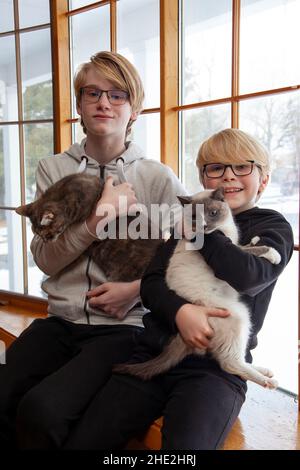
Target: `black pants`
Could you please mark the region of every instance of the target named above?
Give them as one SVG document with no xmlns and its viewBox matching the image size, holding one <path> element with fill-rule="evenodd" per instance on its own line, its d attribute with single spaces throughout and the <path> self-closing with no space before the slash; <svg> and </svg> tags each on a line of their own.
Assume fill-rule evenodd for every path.
<svg viewBox="0 0 300 470">
<path fill-rule="evenodd" d="M 106 385 L 95 397 L 80 420 L 71 433 L 65 444 L 65 449 L 82 449 L 115 450 L 124 447 L 131 438 L 145 431 L 157 417 L 164 415 L 162 431 L 162 449 L 171 450 L 204 450 L 215 449 L 221 446 L 238 415 L 245 398 L 246 386 L 244 382 L 239 385 L 237 380 L 230 380 L 230 376 L 216 370 L 190 368 L 186 366 L 178 366 L 162 377 L 150 381 L 144 382 L 136 378 L 123 375 L 113 375 Z"/>
<path fill-rule="evenodd" d="M 0 449 L 15 446 L 15 431 L 17 422 L 19 446 L 23 448 L 60 448 L 70 431 L 91 400 L 110 377 L 112 364 L 128 360 L 135 344 L 135 336 L 142 329 L 129 326 L 97 326 L 74 324 L 55 317 L 35 320 L 9 348 L 6 357 L 6 364 L 0 366 Z"/>
</svg>

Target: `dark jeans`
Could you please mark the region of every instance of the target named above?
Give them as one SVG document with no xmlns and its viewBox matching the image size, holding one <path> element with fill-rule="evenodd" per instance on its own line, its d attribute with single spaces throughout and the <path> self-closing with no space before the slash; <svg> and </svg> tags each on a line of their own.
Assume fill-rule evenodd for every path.
<svg viewBox="0 0 300 470">
<path fill-rule="evenodd" d="M 61 447 L 72 427 L 82 414 L 88 404 L 110 377 L 112 364 L 128 360 L 135 344 L 135 337 L 141 328 L 126 326 L 98 326 L 74 324 L 55 317 L 35 320 L 9 348 L 6 355 L 6 365 L 0 365 L 0 448 L 8 448 L 15 445 L 15 431 L 17 423 L 19 447 L 24 448 L 57 448 Z"/>
<path fill-rule="evenodd" d="M 225 374 L 216 370 L 190 368 L 185 366 L 178 366 L 163 376 L 146 382 L 133 377 L 114 374 L 101 391 L 96 395 L 83 416 L 74 428 L 65 444 L 65 449 L 81 449 L 114 450 L 123 448 L 132 437 L 144 432 L 156 418 L 165 415 L 162 430 L 162 449 L 192 450 L 215 449 L 221 446 L 238 415 L 245 398 L 246 384 L 238 385 L 238 380 L 231 381 Z"/>
</svg>

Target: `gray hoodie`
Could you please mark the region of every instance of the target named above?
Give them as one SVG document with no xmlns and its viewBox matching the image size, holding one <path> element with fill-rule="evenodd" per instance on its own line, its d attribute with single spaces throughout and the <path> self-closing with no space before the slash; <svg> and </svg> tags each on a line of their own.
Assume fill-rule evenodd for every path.
<svg viewBox="0 0 300 470">
<path fill-rule="evenodd" d="M 44 243 L 40 237 L 35 235 L 31 244 L 31 249 L 36 264 L 43 272 L 49 276 L 42 284 L 42 288 L 48 295 L 48 311 L 50 315 L 55 315 L 76 323 L 102 325 L 125 324 L 129 325 L 142 326 L 142 316 L 146 311 L 142 305 L 134 307 L 123 320 L 115 318 L 98 309 L 91 308 L 86 299 L 86 292 L 107 281 L 104 274 L 88 255 L 85 251 L 95 239 L 87 230 L 86 223 L 70 226 L 55 242 Z M 187 194 L 177 178 L 170 168 L 154 160 L 146 159 L 141 149 L 135 144 L 131 142 L 121 156 L 122 166 L 120 170 L 119 157 L 102 166 L 94 159 L 86 155 L 84 148 L 85 139 L 79 144 L 74 144 L 64 153 L 39 160 L 36 176 L 37 190 L 36 197 L 57 181 L 67 175 L 77 172 L 80 164 L 87 173 L 97 175 L 104 181 L 110 174 L 118 184 L 125 179 L 132 184 L 139 203 L 145 204 L 150 214 L 150 204 L 157 204 L 166 203 L 171 205 L 178 202 L 176 195 Z"/>
</svg>

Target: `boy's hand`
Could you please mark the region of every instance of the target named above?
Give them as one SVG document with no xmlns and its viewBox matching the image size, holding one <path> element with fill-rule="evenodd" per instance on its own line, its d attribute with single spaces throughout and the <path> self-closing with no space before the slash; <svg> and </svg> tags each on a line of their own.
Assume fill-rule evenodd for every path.
<svg viewBox="0 0 300 470">
<path fill-rule="evenodd" d="M 129 207 L 133 204 L 137 204 L 137 198 L 136 198 L 134 190 L 132 189 L 133 185 L 126 182 L 115 186 L 113 183 L 113 179 L 110 175 L 106 180 L 102 194 L 97 206 L 103 204 L 111 204 L 115 208 L 117 216 L 126 215 Z M 127 199 L 127 205 L 123 207 L 119 208 L 119 198 L 122 196 Z"/>
<path fill-rule="evenodd" d="M 128 213 L 128 209 L 137 203 L 137 199 L 134 191 L 132 188 L 132 184 L 126 182 L 119 185 L 114 186 L 112 177 L 110 176 L 106 180 L 101 197 L 92 213 L 86 221 L 87 228 L 92 234 L 96 235 L 96 228 L 99 221 L 104 226 L 119 216 L 125 215 Z M 126 199 L 121 200 L 121 206 L 119 203 L 121 197 Z"/>
<path fill-rule="evenodd" d="M 179 331 L 185 343 L 192 347 L 203 349 L 209 348 L 210 340 L 213 336 L 214 332 L 209 323 L 209 317 L 218 317 L 225 318 L 229 316 L 230 312 L 224 309 L 206 307 L 190 304 L 184 304 L 177 312 L 175 321 Z"/>
<path fill-rule="evenodd" d="M 87 292 L 87 296 L 89 300 L 89 305 L 94 308 L 98 308 L 110 315 L 119 319 L 123 319 L 131 308 L 138 302 L 140 301 L 140 279 L 132 282 L 108 282 L 104 283 L 92 290 Z"/>
</svg>

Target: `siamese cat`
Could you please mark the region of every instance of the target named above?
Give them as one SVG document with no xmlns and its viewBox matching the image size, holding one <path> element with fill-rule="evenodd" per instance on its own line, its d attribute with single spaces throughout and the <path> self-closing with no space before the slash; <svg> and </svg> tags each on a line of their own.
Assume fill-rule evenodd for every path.
<svg viewBox="0 0 300 470">
<path fill-rule="evenodd" d="M 166 280 L 168 287 L 193 304 L 209 307 L 227 308 L 232 314 L 227 318 L 209 317 L 209 323 L 214 331 L 209 350 L 210 354 L 216 359 L 224 370 L 232 374 L 238 375 L 245 380 L 250 380 L 257 383 L 266 388 L 277 388 L 277 383 L 273 378 L 272 372 L 268 369 L 250 364 L 245 362 L 246 349 L 251 329 L 250 315 L 248 309 L 240 299 L 238 292 L 226 282 L 217 278 L 198 250 L 188 250 L 186 245 L 187 241 L 183 239 L 178 241 L 176 248 L 170 259 L 166 274 Z M 204 233 L 210 233 L 216 230 L 221 230 L 234 244 L 238 245 L 238 230 L 229 207 L 224 198 L 224 192 L 222 188 L 215 190 L 206 190 L 191 197 L 185 197 L 179 198 L 182 204 L 190 204 L 194 206 L 199 203 L 204 205 Z M 146 362 L 137 364 L 123 364 L 115 366 L 114 371 L 122 373 L 127 373 L 146 380 L 167 371 L 176 365 L 188 355 L 193 354 L 205 355 L 206 351 L 201 349 L 191 347 L 184 343 L 181 337 L 178 333 L 171 338 L 168 344 L 159 356 Z M 239 247 L 257 256 L 266 258 L 270 262 L 274 264 L 280 263 L 281 258 L 279 253 L 273 248 L 265 246 L 256 246 L 259 241 L 259 237 L 254 237 L 249 245 Z"/>
</svg>

